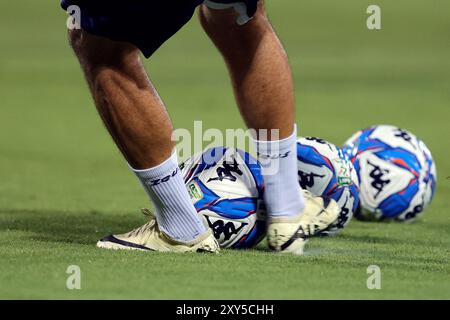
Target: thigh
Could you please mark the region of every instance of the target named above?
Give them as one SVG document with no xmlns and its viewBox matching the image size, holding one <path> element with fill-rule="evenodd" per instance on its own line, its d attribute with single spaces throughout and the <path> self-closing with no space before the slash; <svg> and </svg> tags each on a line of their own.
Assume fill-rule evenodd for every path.
<svg viewBox="0 0 450 320">
<path fill-rule="evenodd" d="M 120 0 L 115 1 L 105 0 L 62 0 L 61 5 L 65 10 L 72 5 L 76 5 L 80 7 L 81 15 L 81 25 L 82 29 L 93 35 L 107 38 L 111 40 L 123 42 L 128 42 L 139 48 L 146 57 L 150 57 L 159 47 L 176 33 L 191 19 L 196 7 L 201 4 L 204 0 L 161 0 L 157 1 L 151 0 L 144 1 L 140 0 Z"/>
</svg>

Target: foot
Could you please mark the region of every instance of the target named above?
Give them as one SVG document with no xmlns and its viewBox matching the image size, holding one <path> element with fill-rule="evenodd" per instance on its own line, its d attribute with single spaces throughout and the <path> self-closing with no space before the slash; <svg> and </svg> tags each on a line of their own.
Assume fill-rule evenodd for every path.
<svg viewBox="0 0 450 320">
<path fill-rule="evenodd" d="M 318 235 L 332 224 L 339 217 L 340 209 L 337 203 L 332 199 L 325 197 L 313 197 L 311 192 L 303 191 L 306 203 L 303 213 L 293 217 L 278 217 L 270 218 L 268 228 L 268 232 L 267 236 L 270 249 L 275 251 L 303 255 L 303 249 L 308 239 Z"/>
<path fill-rule="evenodd" d="M 97 247 L 101 248 L 110 249 L 138 250 L 145 251 L 174 252 L 196 252 L 219 253 L 219 246 L 213 234 L 210 229 L 198 238 L 190 242 L 183 242 L 175 241 L 159 230 L 156 218 L 148 212 L 145 208 L 142 212 L 151 219 L 146 224 L 125 234 L 117 235 L 111 235 L 104 238 L 97 242 Z"/>
</svg>

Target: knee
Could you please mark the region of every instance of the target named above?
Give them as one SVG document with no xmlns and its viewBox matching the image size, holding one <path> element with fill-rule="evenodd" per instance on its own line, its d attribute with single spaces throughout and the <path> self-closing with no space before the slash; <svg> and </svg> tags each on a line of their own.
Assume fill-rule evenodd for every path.
<svg viewBox="0 0 450 320">
<path fill-rule="evenodd" d="M 202 5 L 199 11 L 199 18 L 202 26 L 206 33 L 214 40 L 225 37 L 228 38 L 232 38 L 236 40 L 250 34 L 254 35 L 270 28 L 270 24 L 267 18 L 264 7 L 264 3 L 260 1 L 256 14 L 248 23 L 242 26 L 238 25 L 236 21 L 238 17 L 234 9 L 218 10 L 211 9 L 204 5 Z"/>
<path fill-rule="evenodd" d="M 204 5 L 201 5 L 199 12 L 199 17 L 201 25 L 208 34 L 211 33 L 225 32 L 225 30 L 235 27 L 236 21 L 236 13 L 232 9 L 222 10 L 215 10 L 211 9 Z"/>
</svg>

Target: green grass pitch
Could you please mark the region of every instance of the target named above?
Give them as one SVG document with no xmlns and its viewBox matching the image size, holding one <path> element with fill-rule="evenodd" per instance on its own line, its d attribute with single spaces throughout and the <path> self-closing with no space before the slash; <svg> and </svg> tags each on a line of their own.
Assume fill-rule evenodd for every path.
<svg viewBox="0 0 450 320">
<path fill-rule="evenodd" d="M 0 1 L 0 299 L 44 298 L 83 299 L 87 298 L 184 299 L 311 299 L 315 298 L 336 299 L 450 298 L 450 144 L 450 44 L 448 40 L 450 3 L 446 1 L 396 1 L 378 0 L 382 10 L 382 31 L 369 31 L 366 27 L 366 7 L 373 2 L 363 0 L 283 1 L 266 0 L 270 16 L 289 54 L 295 76 L 299 110 L 298 119 L 301 134 L 319 136 L 341 145 L 354 131 L 369 125 L 383 123 L 399 125 L 412 131 L 424 140 L 433 152 L 438 170 L 437 194 L 432 205 L 420 220 L 412 224 L 367 224 L 354 221 L 336 238 L 312 240 L 308 245 L 305 257 L 270 254 L 262 246 L 250 251 L 224 251 L 218 256 L 103 251 L 95 247 L 96 240 L 109 233 L 126 231 L 144 222 L 137 209 L 148 205 L 147 198 L 111 141 L 97 116 L 78 65 L 67 44 L 64 12 L 59 10 L 57 1 L 44 0 Z M 218 54 L 201 30 L 197 21 L 193 21 L 146 63 L 153 80 L 167 105 L 176 127 L 191 128 L 194 120 L 203 120 L 205 126 L 222 129 L 244 127 L 233 100 L 225 68 Z M 379 265 L 382 273 L 382 290 L 369 290 L 366 286 L 368 265 Z M 67 290 L 66 284 L 68 265 L 78 265 L 81 269 L 81 290 Z"/>
</svg>

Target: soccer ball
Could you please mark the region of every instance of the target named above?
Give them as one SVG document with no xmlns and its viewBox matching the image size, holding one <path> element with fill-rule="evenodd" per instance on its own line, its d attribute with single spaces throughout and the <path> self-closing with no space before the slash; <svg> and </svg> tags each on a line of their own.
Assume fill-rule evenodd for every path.
<svg viewBox="0 0 450 320">
<path fill-rule="evenodd" d="M 187 188 L 197 212 L 201 215 L 212 230 L 222 248 L 249 248 L 254 246 L 262 240 L 266 232 L 266 222 L 263 204 L 263 195 L 264 187 L 260 163 L 246 152 L 232 148 L 218 147 L 207 150 L 188 159 L 180 166 Z"/>
<path fill-rule="evenodd" d="M 344 147 L 344 152 L 354 165 L 360 179 L 361 193 L 361 209 L 356 216 L 359 220 L 393 220 L 402 221 L 411 220 L 419 216 L 431 201 L 435 192 L 436 184 L 436 168 L 431 153 L 424 143 L 410 132 L 394 126 L 382 125 L 377 125 L 358 132 L 347 141 Z"/>
<path fill-rule="evenodd" d="M 327 196 L 335 200 L 341 208 L 341 211 L 337 221 L 321 234 L 323 235 L 334 235 L 344 228 L 350 221 L 359 203 L 359 188 L 357 175 L 352 164 L 344 156 L 341 149 L 330 143 L 320 138 L 306 137 L 308 138 L 299 138 L 297 143 L 298 177 L 301 188 L 309 191 L 316 196 Z"/>
</svg>

